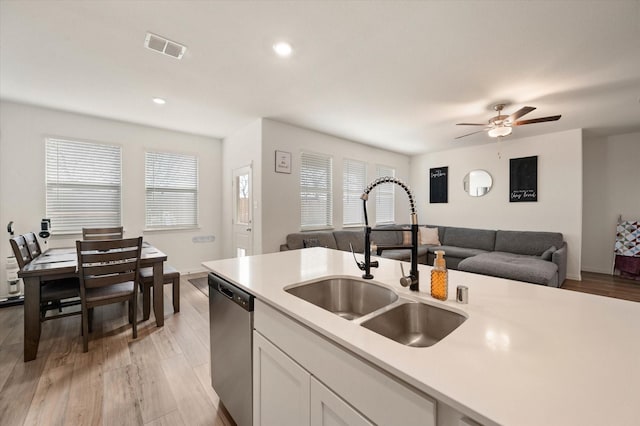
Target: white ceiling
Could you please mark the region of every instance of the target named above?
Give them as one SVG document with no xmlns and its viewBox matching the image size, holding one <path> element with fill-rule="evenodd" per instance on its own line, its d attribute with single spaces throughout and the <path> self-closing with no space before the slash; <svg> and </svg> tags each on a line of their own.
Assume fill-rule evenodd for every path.
<svg viewBox="0 0 640 426">
<path fill-rule="evenodd" d="M 640 1 L 373 1 L 369 2 L 315 1 L 0 1 L 0 98 L 222 138 L 262 116 L 329 133 L 340 137 L 409 154 L 491 142 L 484 132 L 454 142 L 453 138 L 475 129 L 454 125 L 458 122 L 483 122 L 493 116 L 490 106 L 498 101 L 511 101 L 507 114 L 527 104 L 539 108 L 524 118 L 563 114 L 561 121 L 517 127 L 510 139 L 583 127 L 603 135 L 640 131 Z M 147 30 L 189 46 L 181 62 L 144 48 L 143 43 Z M 287 40 L 295 47 L 290 59 L 277 58 L 270 48 L 277 40 Z M 159 107 L 150 101 L 155 95 L 167 99 L 167 104 Z"/>
</svg>

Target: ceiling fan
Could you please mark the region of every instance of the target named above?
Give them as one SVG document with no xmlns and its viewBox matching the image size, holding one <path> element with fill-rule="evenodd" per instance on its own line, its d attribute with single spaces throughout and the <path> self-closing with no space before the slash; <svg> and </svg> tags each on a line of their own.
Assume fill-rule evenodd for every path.
<svg viewBox="0 0 640 426">
<path fill-rule="evenodd" d="M 512 127 L 529 124 L 552 121 L 556 121 L 560 119 L 562 115 L 551 116 L 525 120 L 517 120 L 520 118 L 536 109 L 535 107 L 526 106 L 508 116 L 506 115 L 502 115 L 502 111 L 506 104 L 497 104 L 492 107 L 499 114 L 488 120 L 488 124 L 472 123 L 457 123 L 457 125 L 478 126 L 485 126 L 485 128 L 471 133 L 456 137 L 455 139 L 459 139 L 468 136 L 485 131 L 487 131 L 490 137 L 502 137 L 510 135 L 512 132 Z"/>
</svg>

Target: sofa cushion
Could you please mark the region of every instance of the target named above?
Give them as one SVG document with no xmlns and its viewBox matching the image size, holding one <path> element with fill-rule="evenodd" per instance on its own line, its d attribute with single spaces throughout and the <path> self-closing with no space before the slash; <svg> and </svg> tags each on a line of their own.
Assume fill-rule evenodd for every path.
<svg viewBox="0 0 640 426">
<path fill-rule="evenodd" d="M 411 257 L 411 249 L 391 249 L 389 250 L 383 250 L 380 256 L 386 258 L 397 260 L 404 260 L 409 261 Z M 418 247 L 418 254 L 419 262 L 422 257 L 426 262 L 426 257 L 428 250 L 428 246 L 424 245 Z"/>
<path fill-rule="evenodd" d="M 395 225 L 383 225 L 373 229 L 371 235 L 371 242 L 377 245 L 402 245 L 403 238 L 402 233 L 402 227 Z M 386 231 L 381 231 L 384 229 Z"/>
<path fill-rule="evenodd" d="M 445 253 L 445 260 L 449 257 L 462 258 L 466 258 L 478 255 L 479 254 L 487 253 L 487 251 L 485 250 L 469 248 L 442 245 L 440 246 L 428 246 L 428 252 L 433 253 L 438 250 L 443 250 Z"/>
<path fill-rule="evenodd" d="M 465 228 L 447 227 L 444 236 L 444 241 L 441 240 L 443 246 L 452 246 L 456 247 L 478 249 L 486 251 L 490 251 L 494 250 L 496 238 L 496 231 L 479 229 Z"/>
<path fill-rule="evenodd" d="M 505 278 L 520 281 L 558 287 L 557 277 L 558 267 L 552 262 L 542 260 L 537 257 L 501 252 L 491 252 L 482 254 L 462 260 L 458 265 L 459 270 L 468 272 Z"/>
<path fill-rule="evenodd" d="M 353 247 L 355 253 L 364 253 L 364 232 L 361 228 L 357 230 L 338 230 L 333 232 L 336 243 L 339 250 L 346 251 L 350 251 L 350 243 Z"/>
<path fill-rule="evenodd" d="M 548 249 L 552 246 L 558 247 L 562 247 L 563 243 L 563 237 L 561 233 L 549 232 L 523 231 L 504 231 L 500 230 L 496 232 L 495 251 L 534 256 L 540 256 Z"/>
<path fill-rule="evenodd" d="M 317 246 L 335 249 L 337 248 L 336 242 L 332 231 L 313 231 L 309 232 L 304 232 L 289 234 L 286 238 L 288 249 L 300 249 L 305 247 L 305 239 L 308 244 L 314 240 L 317 240 Z"/>
</svg>

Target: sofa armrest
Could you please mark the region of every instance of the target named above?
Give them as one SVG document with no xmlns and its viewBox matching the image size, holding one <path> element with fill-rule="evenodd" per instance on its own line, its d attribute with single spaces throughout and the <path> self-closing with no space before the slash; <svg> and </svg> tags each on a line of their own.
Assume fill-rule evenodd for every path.
<svg viewBox="0 0 640 426">
<path fill-rule="evenodd" d="M 288 251 L 290 250 L 287 244 L 281 244 L 280 247 L 280 251 Z"/>
<path fill-rule="evenodd" d="M 552 255 L 552 262 L 558 266 L 558 287 L 561 287 L 566 278 L 567 268 L 568 250 L 566 241 L 564 242 L 562 247 L 554 252 Z"/>
</svg>

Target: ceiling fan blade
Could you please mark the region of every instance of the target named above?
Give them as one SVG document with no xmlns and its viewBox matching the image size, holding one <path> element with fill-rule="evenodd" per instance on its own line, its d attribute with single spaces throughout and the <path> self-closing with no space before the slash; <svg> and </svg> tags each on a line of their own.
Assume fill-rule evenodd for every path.
<svg viewBox="0 0 640 426">
<path fill-rule="evenodd" d="M 476 126 L 485 126 L 488 124 L 484 123 L 458 123 L 455 125 L 459 125 Z"/>
<path fill-rule="evenodd" d="M 518 126 L 522 125 L 538 123 L 543 122 L 556 121 L 560 119 L 562 115 L 557 115 L 553 116 L 543 117 L 539 118 L 526 120 L 521 120 L 513 123 L 512 126 Z"/>
<path fill-rule="evenodd" d="M 509 121 L 513 123 L 521 117 L 527 114 L 536 109 L 535 107 L 526 106 L 510 115 L 507 119 L 507 121 Z"/>
<path fill-rule="evenodd" d="M 485 129 L 477 131 L 471 133 L 456 137 L 453 139 L 459 139 L 468 136 L 485 131 L 489 129 L 490 128 L 485 128 Z"/>
</svg>

